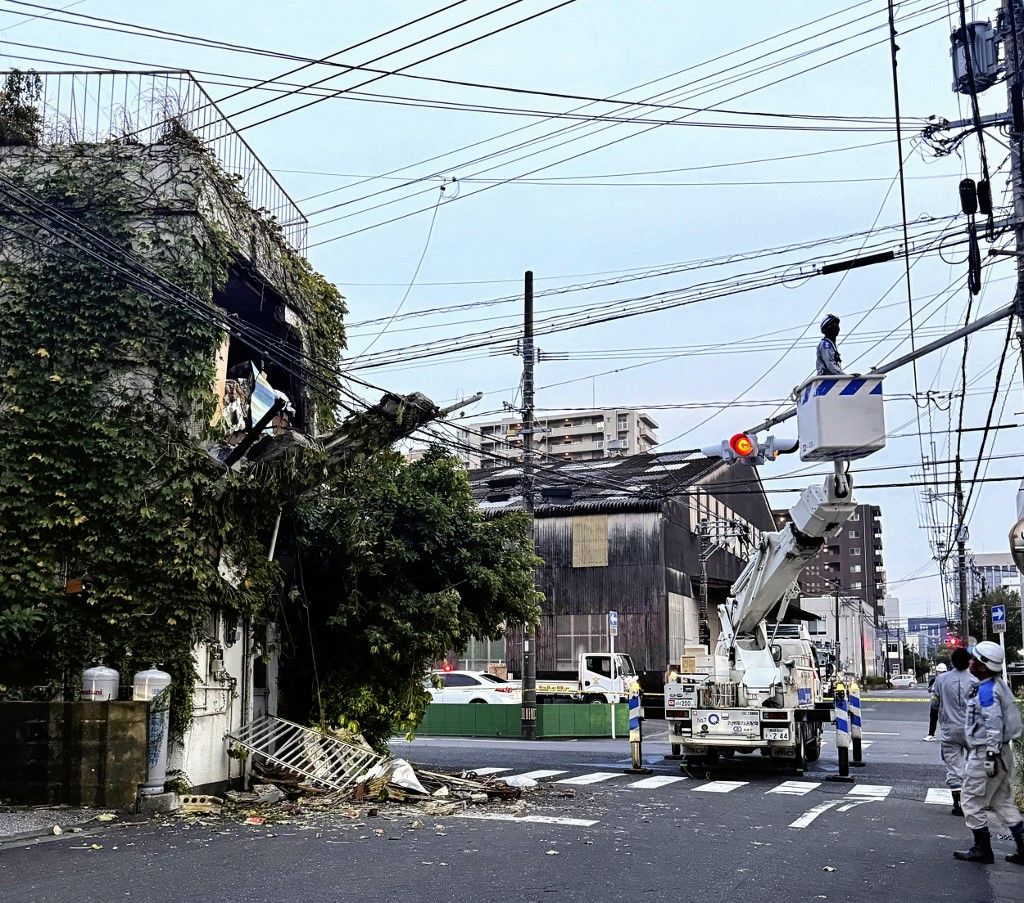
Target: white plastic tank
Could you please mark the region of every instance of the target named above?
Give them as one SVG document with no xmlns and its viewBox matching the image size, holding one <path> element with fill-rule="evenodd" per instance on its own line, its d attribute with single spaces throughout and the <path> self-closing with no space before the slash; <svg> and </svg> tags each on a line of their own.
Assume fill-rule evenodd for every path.
<svg viewBox="0 0 1024 903">
<path fill-rule="evenodd" d="M 148 727 L 148 771 L 146 783 L 141 788 L 142 795 L 154 795 L 163 793 L 166 777 L 170 699 L 169 687 L 171 683 L 171 676 L 154 665 L 149 669 L 134 674 L 133 685 L 133 698 L 138 701 L 146 701 L 150 703 Z"/>
<path fill-rule="evenodd" d="M 101 662 L 84 670 L 82 674 L 82 683 L 80 693 L 81 700 L 86 701 L 104 702 L 117 700 L 119 691 L 119 671 L 105 666 Z"/>
</svg>

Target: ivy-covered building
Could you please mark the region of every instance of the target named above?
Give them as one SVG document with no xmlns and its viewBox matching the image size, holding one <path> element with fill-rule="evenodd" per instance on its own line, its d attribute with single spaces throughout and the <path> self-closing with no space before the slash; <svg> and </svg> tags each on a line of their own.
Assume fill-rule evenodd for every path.
<svg viewBox="0 0 1024 903">
<path fill-rule="evenodd" d="M 10 74 L 0 95 L 0 314 L 0 414 L 5 426 L 0 443 L 0 696 L 73 697 L 83 668 L 100 661 L 118 669 L 124 686 L 135 672 L 156 663 L 173 675 L 172 716 L 177 738 L 170 762 L 195 786 L 237 776 L 242 764 L 228 757 L 224 732 L 276 707 L 276 645 L 271 624 L 284 588 L 273 558 L 282 504 L 314 479 L 319 455 L 308 438 L 334 428 L 340 379 L 310 362 L 339 361 L 344 342 L 344 298 L 310 267 L 304 257 L 305 219 L 269 173 L 186 75 L 136 74 L 113 86 L 84 74 Z M 268 425 L 241 470 L 223 464 L 264 413 Z M 87 98 L 105 105 L 103 118 L 81 107 Z M 119 102 L 132 90 L 139 106 Z"/>
</svg>

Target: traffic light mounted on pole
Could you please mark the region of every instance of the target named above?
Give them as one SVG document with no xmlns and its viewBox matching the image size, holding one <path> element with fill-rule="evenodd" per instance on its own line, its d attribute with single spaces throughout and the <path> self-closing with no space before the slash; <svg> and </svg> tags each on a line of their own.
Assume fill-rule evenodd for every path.
<svg viewBox="0 0 1024 903">
<path fill-rule="evenodd" d="M 727 463 L 734 464 L 738 463 L 754 466 L 777 459 L 778 455 L 797 451 L 799 440 L 769 436 L 764 442 L 759 444 L 756 436 L 750 433 L 737 433 L 730 438 L 714 445 L 701 448 L 702 454 L 709 457 L 720 457 Z"/>
</svg>

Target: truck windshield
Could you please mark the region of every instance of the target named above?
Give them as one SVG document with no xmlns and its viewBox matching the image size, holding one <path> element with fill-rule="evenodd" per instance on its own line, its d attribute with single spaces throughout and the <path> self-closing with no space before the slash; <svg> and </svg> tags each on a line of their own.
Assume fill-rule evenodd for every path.
<svg viewBox="0 0 1024 903">
<path fill-rule="evenodd" d="M 618 676 L 629 677 L 637 676 L 632 662 L 630 656 L 626 654 L 616 653 L 616 663 Z"/>
</svg>

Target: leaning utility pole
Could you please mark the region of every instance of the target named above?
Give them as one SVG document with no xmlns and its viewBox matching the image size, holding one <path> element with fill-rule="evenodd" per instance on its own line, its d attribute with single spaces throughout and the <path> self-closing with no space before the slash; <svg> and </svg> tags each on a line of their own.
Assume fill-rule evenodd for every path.
<svg viewBox="0 0 1024 903">
<path fill-rule="evenodd" d="M 524 510 L 530 518 L 531 536 L 535 545 L 533 462 L 534 365 L 535 361 L 533 329 L 533 271 L 526 271 L 524 287 L 524 322 L 522 352 L 523 356 L 523 384 L 522 430 L 523 444 L 522 467 L 522 489 Z M 523 642 L 522 706 L 521 724 L 523 740 L 536 740 L 536 631 L 534 625 L 529 624 L 525 628 Z"/>
</svg>

